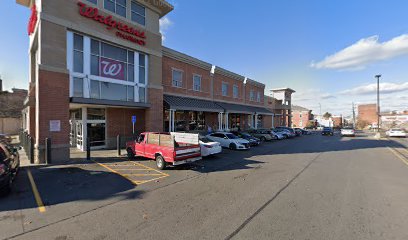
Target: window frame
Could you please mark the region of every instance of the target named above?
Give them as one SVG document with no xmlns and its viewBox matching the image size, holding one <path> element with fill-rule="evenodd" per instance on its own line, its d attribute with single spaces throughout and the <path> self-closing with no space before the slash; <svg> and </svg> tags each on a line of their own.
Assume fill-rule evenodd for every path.
<svg viewBox="0 0 408 240">
<path fill-rule="evenodd" d="M 239 98 L 239 86 L 236 84 L 234 84 L 233 87 L 233 98 Z M 236 92 L 235 90 L 236 88 Z"/>
<path fill-rule="evenodd" d="M 222 84 L 221 88 L 222 96 L 226 97 L 227 95 L 228 97 L 228 90 L 229 84 L 228 83 L 223 81 Z M 224 95 L 224 92 L 224 86 L 226 86 L 226 91 Z"/>
<path fill-rule="evenodd" d="M 130 11 L 130 19 L 131 21 L 136 23 L 142 26 L 146 26 L 146 16 L 147 14 L 146 7 L 143 5 L 134 0 L 131 0 Z M 132 3 L 139 5 L 139 6 L 143 7 L 144 11 L 144 15 L 141 15 L 141 14 L 137 12 L 132 10 Z M 132 17 L 132 15 L 133 13 L 143 17 L 144 20 L 144 24 L 138 22 L 133 20 Z"/>
<path fill-rule="evenodd" d="M 94 4 L 93 0 L 85 0 L 88 2 L 95 5 L 98 5 L 98 0 L 94 0 L 95 1 L 97 2 L 95 3 Z"/>
<path fill-rule="evenodd" d="M 184 71 L 179 69 L 173 68 L 172 69 L 172 87 L 181 88 L 183 88 L 183 79 Z M 177 84 L 175 86 L 174 81 L 175 83 L 174 76 L 174 72 L 179 72 L 181 73 L 180 82 L 179 80 L 180 84 L 181 85 Z"/>
<path fill-rule="evenodd" d="M 198 74 L 193 74 L 193 91 L 200 92 L 201 92 L 202 80 L 202 76 Z M 195 82 L 196 81 L 196 77 L 200 78 L 198 79 L 199 81 L 198 89 L 196 89 L 196 85 L 197 86 Z"/>
<path fill-rule="evenodd" d="M 261 95 L 259 91 L 257 93 L 257 98 L 256 100 L 259 104 L 261 101 Z"/>
<path fill-rule="evenodd" d="M 254 90 L 250 90 L 250 101 L 255 101 L 255 91 Z"/>
<path fill-rule="evenodd" d="M 126 5 L 127 1 L 128 0 L 125 0 L 125 4 L 124 6 L 121 4 L 117 3 L 117 0 L 103 0 L 103 9 L 108 11 L 111 12 L 112 12 L 117 15 L 124 18 L 127 18 L 127 3 Z M 123 16 L 117 13 L 117 5 L 119 5 L 125 8 L 125 16 Z M 114 11 L 110 11 L 112 10 L 106 8 L 106 6 L 105 2 L 108 1 L 114 2 L 114 7 L 115 7 Z"/>
</svg>

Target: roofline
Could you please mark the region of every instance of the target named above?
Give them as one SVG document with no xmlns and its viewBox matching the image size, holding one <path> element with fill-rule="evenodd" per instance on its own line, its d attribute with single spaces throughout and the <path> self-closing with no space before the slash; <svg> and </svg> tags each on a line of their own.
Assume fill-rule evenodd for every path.
<svg viewBox="0 0 408 240">
<path fill-rule="evenodd" d="M 270 89 L 271 92 L 286 91 L 288 91 L 292 93 L 295 93 L 296 91 L 290 88 L 277 88 L 275 89 Z"/>
<path fill-rule="evenodd" d="M 245 79 L 245 77 L 243 76 L 232 72 L 217 66 L 216 65 L 215 72 L 217 74 L 218 74 L 235 79 L 243 82 Z"/>
<path fill-rule="evenodd" d="M 179 61 L 199 67 L 210 71 L 212 67 L 212 64 L 206 62 L 193 57 L 170 48 L 163 46 L 162 49 L 163 56 L 165 56 L 173 59 Z"/>
<path fill-rule="evenodd" d="M 260 87 L 264 88 L 265 86 L 265 84 L 259 82 L 251 79 L 249 78 L 248 77 L 246 83 L 248 83 L 249 81 L 249 83 L 254 85 Z"/>
</svg>

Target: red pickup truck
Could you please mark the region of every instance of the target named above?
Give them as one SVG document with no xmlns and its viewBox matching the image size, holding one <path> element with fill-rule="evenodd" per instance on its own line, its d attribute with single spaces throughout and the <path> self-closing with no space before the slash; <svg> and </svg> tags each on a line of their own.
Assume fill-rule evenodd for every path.
<svg viewBox="0 0 408 240">
<path fill-rule="evenodd" d="M 137 139 L 138 140 L 127 142 L 126 147 L 128 157 L 131 158 L 138 156 L 156 160 L 157 168 L 162 170 L 169 164 L 174 166 L 201 160 L 201 153 L 199 143 L 198 134 L 174 133 L 164 133 L 146 132 L 140 134 Z"/>
</svg>

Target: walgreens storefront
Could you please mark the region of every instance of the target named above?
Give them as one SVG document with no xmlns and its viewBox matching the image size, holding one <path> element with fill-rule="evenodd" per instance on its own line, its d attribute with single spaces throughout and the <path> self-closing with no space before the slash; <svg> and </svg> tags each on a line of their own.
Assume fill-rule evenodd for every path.
<svg viewBox="0 0 408 240">
<path fill-rule="evenodd" d="M 46 138 L 51 138 L 53 145 L 52 154 L 55 161 L 65 161 L 69 159 L 70 148 L 86 149 L 86 138 L 90 139 L 92 148 L 102 148 L 114 146 L 117 134 L 125 138 L 132 138 L 133 133 L 149 130 L 161 130 L 163 115 L 163 107 L 161 35 L 159 31 L 159 19 L 172 10 L 172 6 L 165 1 L 148 1 L 126 0 L 105 1 L 101 0 L 80 1 L 68 0 L 17 0 L 17 2 L 31 8 L 32 12 L 29 25 L 30 47 L 30 82 L 29 97 L 25 107 L 27 122 L 25 131 L 35 139 L 35 153 L 37 162 L 44 162 L 44 147 Z"/>
</svg>

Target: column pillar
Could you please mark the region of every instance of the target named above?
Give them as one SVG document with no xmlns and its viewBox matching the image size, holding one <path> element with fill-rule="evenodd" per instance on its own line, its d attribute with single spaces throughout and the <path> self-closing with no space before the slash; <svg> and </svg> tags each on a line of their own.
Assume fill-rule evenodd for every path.
<svg viewBox="0 0 408 240">
<path fill-rule="evenodd" d="M 254 129 L 257 129 L 258 127 L 258 114 L 255 114 L 254 123 Z"/>
<path fill-rule="evenodd" d="M 225 130 L 228 131 L 229 131 L 229 114 L 227 111 L 225 114 Z"/>
<path fill-rule="evenodd" d="M 218 130 L 221 131 L 223 130 L 223 126 L 222 128 L 223 122 L 223 114 L 221 111 L 218 115 Z"/>
<path fill-rule="evenodd" d="M 272 128 L 274 128 L 274 120 L 275 114 L 273 112 L 272 117 Z"/>
<path fill-rule="evenodd" d="M 87 130 L 87 109 L 86 107 L 82 107 L 81 112 L 82 110 L 82 144 L 81 149 L 82 151 L 86 151 L 87 150 L 86 145 L 88 135 Z"/>
<path fill-rule="evenodd" d="M 175 111 L 174 109 L 170 109 L 169 112 L 169 132 L 174 132 L 175 130 Z"/>
</svg>

